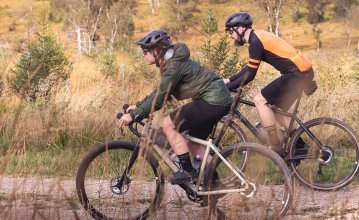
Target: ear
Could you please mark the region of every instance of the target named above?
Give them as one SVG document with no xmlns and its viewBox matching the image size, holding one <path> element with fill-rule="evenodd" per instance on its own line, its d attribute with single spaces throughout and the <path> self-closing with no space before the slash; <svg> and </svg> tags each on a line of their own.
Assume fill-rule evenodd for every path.
<svg viewBox="0 0 359 220">
<path fill-rule="evenodd" d="M 151 53 L 155 56 L 159 55 L 158 54 L 158 51 L 156 49 L 152 49 L 154 50 L 151 50 Z"/>
<path fill-rule="evenodd" d="M 241 34 L 244 30 L 244 29 L 241 25 L 238 29 L 238 32 Z"/>
</svg>

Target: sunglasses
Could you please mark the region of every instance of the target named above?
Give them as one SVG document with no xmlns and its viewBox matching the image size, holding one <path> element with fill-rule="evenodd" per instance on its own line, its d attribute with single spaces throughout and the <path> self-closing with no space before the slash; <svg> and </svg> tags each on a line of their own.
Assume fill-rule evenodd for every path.
<svg viewBox="0 0 359 220">
<path fill-rule="evenodd" d="M 234 31 L 238 29 L 238 27 L 236 28 L 232 28 L 228 30 L 228 32 L 231 36 L 232 35 Z"/>
<path fill-rule="evenodd" d="M 146 49 L 142 49 L 144 55 L 148 55 L 146 54 L 150 52 L 150 50 Z"/>
</svg>

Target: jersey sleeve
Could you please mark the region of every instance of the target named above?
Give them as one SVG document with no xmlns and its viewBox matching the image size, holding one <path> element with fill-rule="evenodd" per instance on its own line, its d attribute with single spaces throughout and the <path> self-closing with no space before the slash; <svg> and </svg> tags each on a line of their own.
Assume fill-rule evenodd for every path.
<svg viewBox="0 0 359 220">
<path fill-rule="evenodd" d="M 227 84 L 227 88 L 232 91 L 240 86 L 244 86 L 250 82 L 255 78 L 259 65 L 260 65 L 262 56 L 263 56 L 264 50 L 262 43 L 258 40 L 251 43 L 249 49 L 249 60 L 246 66 L 238 73 L 229 78 L 230 82 Z"/>
<path fill-rule="evenodd" d="M 252 42 L 249 47 L 249 60 L 247 64 L 247 66 L 251 72 L 256 73 L 260 64 L 261 63 L 264 51 L 264 49 L 263 45 L 259 39 L 257 39 Z"/>
</svg>

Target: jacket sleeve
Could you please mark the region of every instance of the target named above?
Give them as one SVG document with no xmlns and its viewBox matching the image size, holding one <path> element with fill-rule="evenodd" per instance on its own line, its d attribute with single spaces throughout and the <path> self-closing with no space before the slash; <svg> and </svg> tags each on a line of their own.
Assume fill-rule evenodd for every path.
<svg viewBox="0 0 359 220">
<path fill-rule="evenodd" d="M 160 86 L 155 90 L 148 96 L 143 100 L 137 103 L 136 102 L 137 107 L 132 113 L 133 117 L 135 118 L 139 117 L 144 118 L 148 116 L 151 111 L 156 111 L 162 108 L 163 104 L 167 101 L 168 98 L 172 93 L 175 87 L 177 86 L 181 79 L 180 68 L 180 63 L 170 61 L 166 65 L 163 71 L 163 74 L 161 78 Z"/>
<path fill-rule="evenodd" d="M 143 100 L 136 102 L 136 107 L 138 107 L 145 102 L 146 102 L 147 99 L 153 99 L 154 95 L 155 95 L 155 91 L 153 91 L 149 94 L 151 95 L 146 96 Z"/>
</svg>

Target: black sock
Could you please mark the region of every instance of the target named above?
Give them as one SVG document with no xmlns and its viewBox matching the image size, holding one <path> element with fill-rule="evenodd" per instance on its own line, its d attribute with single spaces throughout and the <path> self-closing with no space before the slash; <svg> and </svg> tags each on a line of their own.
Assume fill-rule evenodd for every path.
<svg viewBox="0 0 359 220">
<path fill-rule="evenodd" d="M 183 169 L 188 172 L 190 172 L 194 169 L 193 168 L 189 152 L 186 153 L 181 155 L 178 155 L 179 160 Z"/>
</svg>

